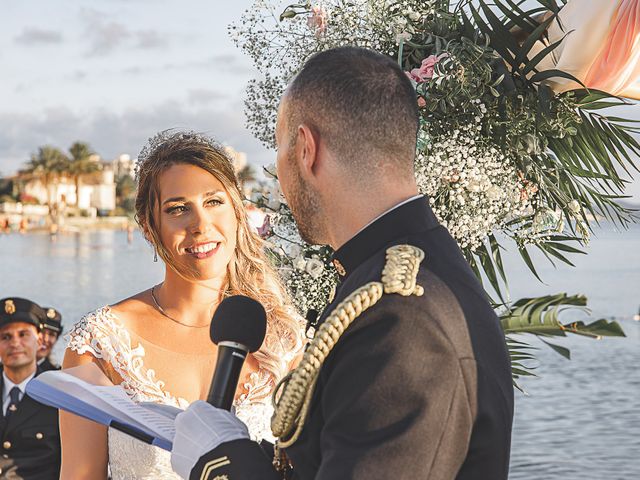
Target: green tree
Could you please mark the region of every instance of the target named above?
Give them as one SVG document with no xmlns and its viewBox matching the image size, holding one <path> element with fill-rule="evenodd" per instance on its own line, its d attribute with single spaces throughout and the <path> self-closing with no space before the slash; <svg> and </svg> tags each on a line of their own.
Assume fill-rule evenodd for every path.
<svg viewBox="0 0 640 480">
<path fill-rule="evenodd" d="M 129 214 L 135 210 L 135 195 L 136 187 L 134 179 L 128 175 L 122 175 L 117 179 L 116 186 L 116 202 L 117 206 L 124 209 Z"/>
<path fill-rule="evenodd" d="M 29 174 L 38 179 L 42 182 L 46 191 L 47 205 L 51 209 L 52 205 L 50 191 L 50 186 L 53 180 L 59 177 L 68 168 L 69 160 L 65 153 L 58 148 L 46 145 L 38 148 L 38 152 L 32 155 L 30 160 L 27 164 L 27 168 L 22 172 Z"/>
<path fill-rule="evenodd" d="M 243 189 L 246 183 L 253 182 L 256 180 L 256 172 L 252 165 L 248 164 L 237 172 L 237 177 L 240 184 L 241 189 Z"/>
<path fill-rule="evenodd" d="M 76 141 L 70 146 L 69 151 L 71 158 L 66 171 L 74 181 L 76 196 L 75 206 L 78 206 L 79 196 L 80 179 L 82 175 L 86 175 L 98 171 L 100 167 L 98 163 L 92 160 L 91 157 L 94 153 L 87 143 Z"/>
</svg>

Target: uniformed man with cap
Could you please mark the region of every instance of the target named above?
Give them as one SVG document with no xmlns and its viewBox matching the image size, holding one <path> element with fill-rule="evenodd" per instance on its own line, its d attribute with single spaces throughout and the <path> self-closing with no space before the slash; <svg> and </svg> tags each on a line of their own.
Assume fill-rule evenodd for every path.
<svg viewBox="0 0 640 480">
<path fill-rule="evenodd" d="M 37 352 L 37 362 L 38 366 L 41 371 L 58 370 L 62 367 L 51 361 L 51 353 L 54 346 L 62 332 L 62 317 L 59 311 L 50 307 L 43 308 L 45 315 L 42 322 L 41 341 L 41 345 Z"/>
<path fill-rule="evenodd" d="M 0 479 L 54 480 L 59 478 L 60 466 L 60 445 L 57 409 L 47 406 L 35 401 L 25 393 L 26 384 L 40 372 L 36 362 L 36 353 L 39 346 L 39 335 L 41 328 L 41 321 L 46 315 L 42 308 L 27 299 L 14 297 L 0 300 L 0 356 L 2 360 L 0 386 L 1 411 L 0 428 Z"/>
<path fill-rule="evenodd" d="M 426 197 L 420 195 L 414 172 L 417 133 L 420 117 L 412 84 L 393 59 L 368 50 L 348 47 L 325 51 L 311 58 L 290 84 L 280 104 L 276 129 L 278 179 L 303 239 L 312 244 L 329 244 L 335 249 L 334 263 L 340 278 L 335 297 L 319 318 L 319 325 L 299 365 L 284 380 L 277 392 L 271 427 L 277 442 L 276 471 L 257 443 L 250 441 L 246 427 L 231 413 L 197 401 L 177 417 L 171 462 L 177 473 L 192 480 L 279 480 L 290 463 L 295 480 L 363 480 L 378 479 L 443 480 L 505 480 L 508 475 L 513 403 L 511 369 L 503 332 L 485 293 L 454 239 L 435 216 Z"/>
</svg>

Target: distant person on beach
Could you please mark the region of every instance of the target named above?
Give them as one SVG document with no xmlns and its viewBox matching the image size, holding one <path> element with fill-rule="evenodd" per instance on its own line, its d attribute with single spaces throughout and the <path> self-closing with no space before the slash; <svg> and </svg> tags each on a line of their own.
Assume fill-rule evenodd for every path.
<svg viewBox="0 0 640 480">
<path fill-rule="evenodd" d="M 134 228 L 130 223 L 128 223 L 126 228 L 127 234 L 127 240 L 128 244 L 132 244 L 133 240 L 133 236 Z"/>
<path fill-rule="evenodd" d="M 37 352 L 37 362 L 39 367 L 42 371 L 59 370 L 60 366 L 53 362 L 51 358 L 51 352 L 59 337 L 62 332 L 62 317 L 59 311 L 53 308 L 47 307 L 44 308 L 45 316 L 42 323 L 41 340 L 41 344 Z"/>
<path fill-rule="evenodd" d="M 0 384 L 0 397 L 2 404 L 2 417 L 0 421 L 0 479 L 50 480 L 59 478 L 60 464 L 60 443 L 58 425 L 58 410 L 35 401 L 25 393 L 26 384 L 35 376 L 43 371 L 36 364 L 36 354 L 39 344 L 39 333 L 45 313 L 37 304 L 26 299 L 13 297 L 0 300 L 0 353 L 2 377 Z"/>
<path fill-rule="evenodd" d="M 167 131 L 154 136 L 138 157 L 136 209 L 136 219 L 145 237 L 154 248 L 154 262 L 159 258 L 165 263 L 165 276 L 162 282 L 127 299 L 88 314 L 72 328 L 63 364 L 64 370 L 81 375 L 99 369 L 114 384 L 120 384 L 134 401 L 149 401 L 186 408 L 192 401 L 206 399 L 218 353 L 209 336 L 211 318 L 221 300 L 229 295 L 242 294 L 261 301 L 267 312 L 267 336 L 260 350 L 247 358 L 235 397 L 236 413 L 247 422 L 252 438 L 272 440 L 269 424 L 272 413 L 271 394 L 277 381 L 285 375 L 302 348 L 302 325 L 262 250 L 262 240 L 250 227 L 231 161 L 221 146 L 204 136 L 190 132 Z M 106 479 L 108 465 L 112 479 L 146 478 L 179 479 L 171 469 L 169 452 L 143 443 L 124 434 L 62 411 L 60 416 L 63 451 L 61 479 Z"/>
</svg>

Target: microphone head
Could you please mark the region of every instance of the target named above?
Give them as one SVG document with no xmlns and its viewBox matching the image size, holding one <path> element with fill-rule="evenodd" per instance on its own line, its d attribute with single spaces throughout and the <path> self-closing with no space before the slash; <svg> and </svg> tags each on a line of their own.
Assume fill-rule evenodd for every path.
<svg viewBox="0 0 640 480">
<path fill-rule="evenodd" d="M 210 337 L 213 343 L 218 344 L 225 341 L 234 342 L 246 346 L 251 353 L 257 351 L 263 343 L 266 332 L 266 313 L 263 306 L 257 300 L 241 295 L 235 295 L 224 299 L 219 305 L 213 316 L 210 328 Z"/>
</svg>

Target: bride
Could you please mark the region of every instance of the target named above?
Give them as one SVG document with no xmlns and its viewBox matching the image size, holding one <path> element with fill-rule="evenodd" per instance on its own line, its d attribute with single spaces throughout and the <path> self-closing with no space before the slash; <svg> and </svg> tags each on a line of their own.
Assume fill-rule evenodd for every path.
<svg viewBox="0 0 640 480">
<path fill-rule="evenodd" d="M 120 384 L 134 401 L 152 401 L 184 408 L 193 401 L 206 398 L 216 359 L 216 349 L 209 339 L 209 324 L 216 307 L 224 297 L 236 294 L 247 295 L 261 302 L 267 312 L 267 336 L 260 350 L 247 358 L 235 398 L 236 413 L 248 426 L 254 439 L 271 439 L 269 424 L 272 411 L 270 396 L 275 384 L 287 371 L 302 345 L 302 325 L 289 305 L 284 291 L 263 254 L 259 237 L 250 230 L 232 164 L 220 146 L 200 134 L 168 131 L 155 136 L 139 155 L 137 170 L 136 218 L 144 234 L 166 266 L 163 282 L 113 305 L 100 308 L 81 319 L 68 335 L 69 341 L 62 368 L 80 370 L 93 363 L 112 384 Z M 168 452 L 145 444 L 117 431 L 61 411 L 60 426 L 63 453 L 61 475 L 63 479 L 106 479 L 110 470 L 111 479 L 178 478 L 171 470 Z"/>
</svg>

